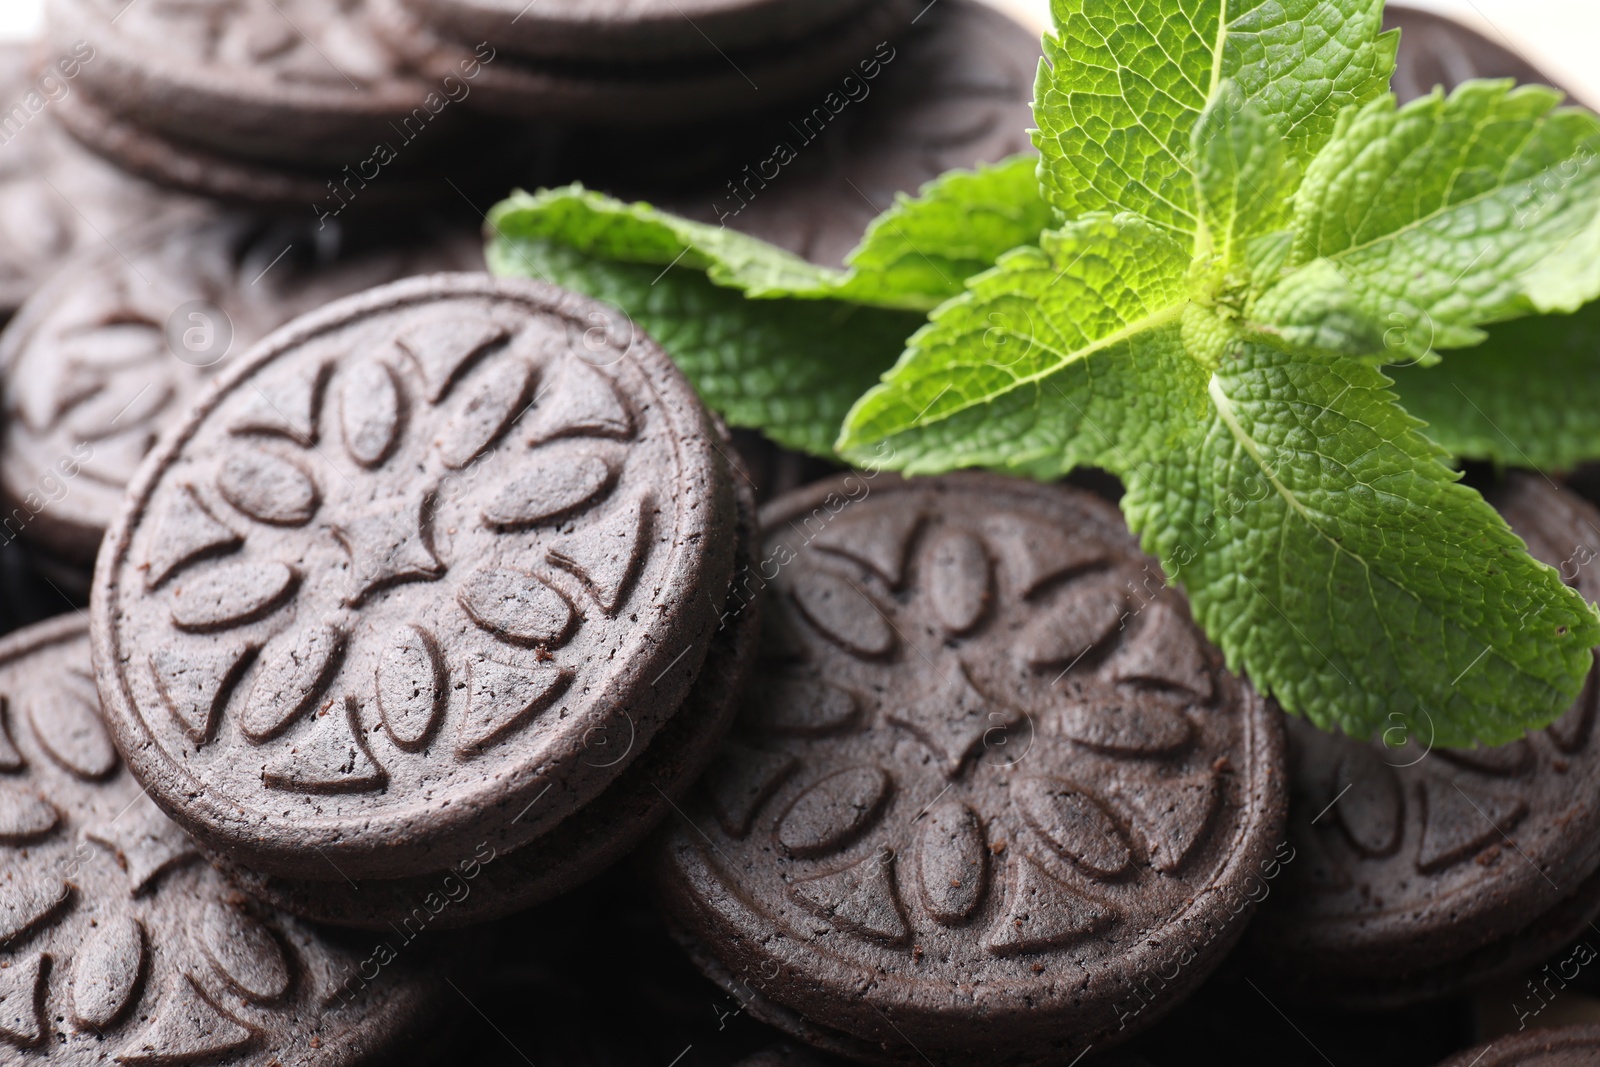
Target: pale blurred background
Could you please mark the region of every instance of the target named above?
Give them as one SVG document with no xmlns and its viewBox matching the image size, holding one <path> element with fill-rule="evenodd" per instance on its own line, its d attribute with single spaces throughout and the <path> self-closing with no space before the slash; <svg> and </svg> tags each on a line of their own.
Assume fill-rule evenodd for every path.
<svg viewBox="0 0 1600 1067">
<path fill-rule="evenodd" d="M 1412 6 L 1422 7 L 1460 19 L 1515 52 L 1583 95 L 1589 104 L 1600 104 L 1600 62 L 1595 61 L 1600 45 L 1600 0 L 1410 0 Z M 0 0 L 0 38 L 25 38 L 37 31 L 41 0 Z M 1043 28 L 1048 16 L 1049 0 L 988 0 L 1032 27 Z"/>
</svg>

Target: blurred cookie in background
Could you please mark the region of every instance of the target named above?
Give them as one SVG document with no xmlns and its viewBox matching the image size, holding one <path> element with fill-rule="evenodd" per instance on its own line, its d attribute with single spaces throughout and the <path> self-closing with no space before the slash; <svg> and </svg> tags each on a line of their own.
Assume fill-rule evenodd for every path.
<svg viewBox="0 0 1600 1067">
<path fill-rule="evenodd" d="M 0 338 L 0 371 L 4 384 L 4 444 L 0 451 L 0 499 L 18 534 L 48 556 L 81 569 L 89 563 L 133 473 L 158 434 L 205 384 L 262 337 L 290 319 L 336 298 L 414 274 L 482 268 L 481 240 L 472 225 L 422 220 L 378 234 L 341 227 L 296 226 L 247 214 L 202 210 L 178 219 L 164 218 L 83 252 L 41 287 Z"/>
<path fill-rule="evenodd" d="M 1396 4 L 1388 4 L 1385 9 L 1385 29 L 1400 28 L 1402 35 L 1392 87 L 1401 104 L 1424 95 L 1441 85 L 1448 91 L 1469 79 L 1510 77 L 1521 83 L 1547 84 L 1568 91 L 1513 48 L 1512 43 L 1503 37 L 1494 40 L 1449 18 Z"/>
<path fill-rule="evenodd" d="M 57 119 L 65 102 L 80 94 L 87 52 L 71 43 L 62 50 L 0 41 L 0 324 L 72 254 L 90 248 L 107 249 L 124 228 L 194 202 L 189 198 L 163 190 L 130 175 L 83 148 L 60 128 Z"/>
<path fill-rule="evenodd" d="M 775 0 L 740 2 L 695 0 L 687 6 L 650 0 L 620 3 L 519 5 L 494 0 L 372 0 L 375 27 L 388 43 L 428 76 L 439 80 L 459 70 L 463 63 L 482 62 L 482 74 L 472 106 L 500 116 L 615 129 L 668 125 L 683 126 L 735 117 L 824 93 L 859 61 L 883 52 L 916 18 L 923 5 L 916 0 L 867 0 L 852 4 Z M 693 13 L 709 17 L 709 26 L 700 25 Z"/>
</svg>

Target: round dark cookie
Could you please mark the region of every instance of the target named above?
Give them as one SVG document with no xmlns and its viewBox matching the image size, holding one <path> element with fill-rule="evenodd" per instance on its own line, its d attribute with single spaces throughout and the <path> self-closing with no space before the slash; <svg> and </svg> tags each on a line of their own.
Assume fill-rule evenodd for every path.
<svg viewBox="0 0 1600 1067">
<path fill-rule="evenodd" d="M 768 596 L 761 681 L 745 704 L 730 741 L 658 848 L 658 890 L 667 914 L 702 967 L 758 1016 L 809 1043 L 869 1063 L 1058 1063 L 1131 1035 L 1197 986 L 1242 932 L 1256 884 L 1271 870 L 1285 815 L 1281 713 L 1228 673 L 1113 508 L 1083 491 L 980 474 L 911 481 L 854 473 L 788 495 L 764 509 L 760 574 Z"/>
<path fill-rule="evenodd" d="M 364 0 L 226 0 L 220 3 L 127 3 L 123 0 L 50 0 L 46 10 L 47 37 L 57 49 L 83 39 L 94 51 L 93 61 L 83 65 L 82 87 L 103 110 L 171 142 L 207 147 L 222 155 L 275 163 L 291 161 L 340 165 L 352 161 L 351 152 L 395 137 L 395 126 L 413 117 L 431 94 L 444 98 L 440 86 L 412 75 L 375 33 Z M 451 114 L 430 112 L 423 125 L 451 122 Z"/>
<path fill-rule="evenodd" d="M 446 37 L 404 6 L 404 0 L 370 0 L 376 27 L 426 75 L 442 80 L 476 58 L 482 60 L 468 105 L 504 117 L 550 121 L 563 124 L 645 128 L 667 124 L 683 125 L 738 116 L 829 90 L 904 31 L 919 11 L 917 0 L 878 0 L 855 6 L 850 13 L 801 40 L 732 55 L 714 55 L 691 63 L 611 64 L 539 62 L 502 51 L 486 55 Z"/>
<path fill-rule="evenodd" d="M 0 340 L 0 372 L 5 382 L 3 446 L 0 450 L 0 527 L 8 537 L 23 536 L 50 555 L 79 568 L 91 561 L 135 471 L 159 433 L 210 381 L 274 328 L 331 300 L 406 276 L 448 270 L 481 269 L 481 245 L 475 227 L 439 225 L 394 230 L 381 242 L 354 237 L 336 224 L 325 229 L 272 223 L 248 215 L 199 212 L 180 218 L 163 218 L 74 258 L 39 289 Z"/>
<path fill-rule="evenodd" d="M 1572 708 L 1551 727 L 1506 745 L 1468 750 L 1433 748 L 1423 736 L 1391 749 L 1379 738 L 1367 744 L 1291 721 L 1291 839 L 1299 858 L 1251 930 L 1253 951 L 1278 988 L 1333 1002 L 1380 1007 L 1440 995 L 1526 967 L 1585 929 L 1600 905 L 1600 748 L 1595 721 L 1600 709 L 1599 667 Z M 1560 570 L 1564 579 L 1591 601 L 1600 599 L 1600 512 L 1539 476 L 1514 474 L 1485 494 L 1538 558 Z"/>
<path fill-rule="evenodd" d="M 112 733 L 154 799 L 213 850 L 266 874 L 320 880 L 401 878 L 446 869 L 486 849 L 510 854 L 594 801 L 635 762 L 682 704 L 706 656 L 734 575 L 736 500 L 712 420 L 671 360 L 611 309 L 539 283 L 476 275 L 436 275 L 383 286 L 298 319 L 246 353 L 162 439 L 140 469 L 97 562 L 93 604 L 96 660 Z M 629 736 L 635 748 L 610 764 L 592 758 L 591 740 Z"/>
<path fill-rule="evenodd" d="M 1391 88 L 1402 104 L 1431 92 L 1437 85 L 1451 91 L 1463 82 L 1475 78 L 1515 78 L 1519 83 L 1556 85 L 1555 81 L 1509 47 L 1504 38 L 1497 42 L 1449 18 L 1422 10 L 1389 3 L 1384 10 L 1385 29 L 1399 28 L 1402 34 Z"/>
<path fill-rule="evenodd" d="M 1534 1030 L 1500 1038 L 1446 1060 L 1438 1067 L 1590 1067 L 1600 1060 L 1600 1025 L 1586 1024 Z"/>
<path fill-rule="evenodd" d="M 191 840 L 150 802 L 118 758 L 98 715 L 86 624 L 75 616 L 30 628 L 0 642 L 0 932 L 0 1059 L 9 1064 L 214 1064 L 348 1065 L 391 1062 L 385 1057 L 432 1016 L 443 981 L 429 975 L 421 945 L 365 978 L 363 953 L 244 898 L 199 858 Z"/>
<path fill-rule="evenodd" d="M 80 71 L 83 61 L 70 52 L 51 57 L 41 67 L 27 45 L 0 42 L 0 97 L 11 110 L 1 113 L 0 142 L 0 323 L 22 303 L 69 256 L 88 247 L 104 247 L 126 227 L 188 203 L 186 199 L 137 180 L 88 151 L 60 128 L 55 119 L 61 108 L 81 92 L 66 71 Z"/>
<path fill-rule="evenodd" d="M 719 55 L 800 39 L 861 7 L 860 0 L 545 0 L 530 7 L 522 0 L 401 0 L 420 17 L 449 36 L 468 43 L 484 41 L 522 56 L 561 60 L 632 61 L 715 57 Z"/>
<path fill-rule="evenodd" d="M 455 902 L 430 925 L 437 929 L 460 927 L 497 918 L 572 890 L 623 859 L 662 821 L 705 769 L 736 714 L 754 659 L 760 632 L 758 603 L 729 602 L 699 675 L 680 709 L 623 777 L 598 798 L 556 826 L 551 832 L 510 854 L 485 862 L 471 884 L 470 898 Z M 299 881 L 268 876 L 231 863 L 225 855 L 211 854 L 211 861 L 255 897 L 307 919 L 384 931 L 418 910 L 451 872 L 388 881 Z M 754 501 L 747 485 L 735 480 L 739 510 L 737 567 L 740 574 L 751 573 L 757 524 Z M 590 758 L 599 763 L 621 759 L 635 742 L 631 728 L 620 736 L 598 735 L 589 740 Z"/>
<path fill-rule="evenodd" d="M 223 154 L 179 140 L 121 117 L 84 94 L 75 94 L 60 101 L 54 115 L 79 146 L 80 155 L 93 155 L 131 174 L 171 190 L 241 205 L 312 211 L 318 219 L 350 210 L 353 215 L 372 216 L 415 205 L 437 203 L 455 197 L 442 173 L 424 156 L 417 165 L 389 169 L 385 161 L 416 158 L 396 150 L 395 144 L 405 145 L 404 135 L 395 131 L 385 142 L 354 142 L 340 169 L 332 164 L 322 167 L 262 162 Z M 494 172 L 494 165 L 481 162 L 468 173 Z"/>
<path fill-rule="evenodd" d="M 734 139 L 725 130 L 707 131 L 702 141 L 721 145 L 718 158 L 703 165 L 705 177 L 663 189 L 659 177 L 642 184 L 636 167 L 600 167 L 589 183 L 626 198 L 645 198 L 667 210 L 757 236 L 822 265 L 839 266 L 873 219 L 893 204 L 896 193 L 911 193 L 951 168 L 968 168 L 1031 150 L 1033 84 L 1043 51 L 1038 36 L 978 0 L 944 0 L 926 10 L 909 32 L 892 42 L 892 58 L 851 70 L 868 95 L 833 114 L 817 100 L 808 112 L 782 108 L 749 121 Z"/>
</svg>

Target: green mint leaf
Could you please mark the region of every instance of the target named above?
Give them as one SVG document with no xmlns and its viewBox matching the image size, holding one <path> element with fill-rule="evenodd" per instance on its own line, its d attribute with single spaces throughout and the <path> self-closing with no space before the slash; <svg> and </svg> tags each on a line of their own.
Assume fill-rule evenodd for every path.
<svg viewBox="0 0 1600 1067">
<path fill-rule="evenodd" d="M 1565 470 L 1583 461 L 1600 458 L 1600 376 L 1595 373 L 1600 351 L 1600 303 L 1593 303 L 1571 315 L 1535 316 L 1489 327 L 1487 341 L 1479 347 L 1452 352 L 1447 360 L 1431 368 L 1411 366 L 1388 369 L 1405 409 L 1427 423 L 1426 434 L 1456 456 L 1547 470 Z"/>
<path fill-rule="evenodd" d="M 841 271 L 821 268 L 765 242 L 724 227 L 690 221 L 641 203 L 625 203 L 575 185 L 534 194 L 518 193 L 492 210 L 489 221 L 497 233 L 512 238 L 544 240 L 563 244 L 591 258 L 615 262 L 672 266 L 705 272 L 714 284 L 739 290 L 752 299 L 792 298 L 841 300 L 878 307 L 929 310 L 962 291 L 963 280 L 992 266 L 1003 252 L 1035 242 L 1053 218 L 1038 189 L 1036 156 L 1016 156 L 992 166 L 950 172 L 926 184 L 915 198 L 900 193 L 892 207 L 873 222 Z"/>
<path fill-rule="evenodd" d="M 1038 157 L 1022 154 L 973 171 L 953 170 L 924 185 L 915 198 L 899 193 L 893 206 L 870 225 L 859 247 L 846 260 L 849 276 L 837 284 L 834 297 L 883 306 L 914 306 L 930 309 L 962 292 L 964 280 L 993 266 L 1003 253 L 1020 246 L 1037 244 L 1041 232 L 1055 223 L 1051 208 L 1042 198 L 1037 175 Z"/>
<path fill-rule="evenodd" d="M 833 301 L 747 300 L 737 291 L 717 286 L 697 271 L 596 259 L 553 241 L 501 235 L 486 250 L 491 271 L 497 274 L 537 278 L 581 292 L 620 308 L 675 360 L 708 404 L 732 425 L 757 428 L 784 446 L 828 457 L 842 419 L 852 403 L 880 376 L 924 318 L 920 314 L 869 308 Z"/>
<path fill-rule="evenodd" d="M 1253 240 L 1289 228 L 1291 217 L 1288 203 L 1298 181 L 1298 167 L 1287 158 L 1286 145 L 1271 122 L 1244 95 L 1235 81 L 1224 82 L 1196 125 L 1193 135 L 1194 170 L 1203 227 L 1199 245 L 1227 266 L 1257 258 L 1246 254 Z"/>
<path fill-rule="evenodd" d="M 825 294 L 842 274 L 820 268 L 784 250 L 728 228 L 690 221 L 641 203 L 628 203 L 574 185 L 530 194 L 518 191 L 490 211 L 489 225 L 500 240 L 545 240 L 563 245 L 589 258 L 621 263 L 676 266 L 705 272 L 715 284 L 737 289 L 752 297 Z"/>
<path fill-rule="evenodd" d="M 977 465 L 1063 472 L 1080 463 L 1106 464 L 1101 453 L 1117 449 L 1141 454 L 1161 448 L 1160 435 L 1184 421 L 1172 405 L 1185 395 L 1176 383 L 1204 375 L 1185 351 L 1182 332 L 1191 251 L 1159 228 L 1133 215 L 1092 217 L 1043 234 L 1041 246 L 1007 252 L 993 270 L 969 280 L 969 292 L 937 309 L 884 380 L 851 409 L 838 448 L 847 457 L 883 462 L 880 444 L 891 453 L 890 466 L 917 473 Z"/>
<path fill-rule="evenodd" d="M 1371 351 L 1392 362 L 1435 359 L 1434 350 L 1475 345 L 1483 339 L 1482 325 L 1537 312 L 1570 311 L 1600 295 L 1600 118 L 1582 109 L 1556 107 L 1561 96 L 1549 88 L 1482 81 L 1465 83 L 1447 98 L 1438 93 L 1397 110 L 1388 96 L 1341 115 L 1335 136 L 1310 166 L 1295 199 L 1295 246 L 1288 265 L 1318 272 L 1315 285 L 1291 275 L 1257 301 L 1251 315 L 1266 325 L 1281 325 L 1288 340 L 1302 344 L 1318 316 L 1305 305 L 1310 291 L 1343 316 L 1365 320 L 1367 334 L 1386 335 L 1387 346 Z M 1335 274 L 1340 292 L 1335 300 L 1325 290 Z"/>
<path fill-rule="evenodd" d="M 1383 0 L 1137 0 L 1053 0 L 1054 29 L 1048 33 L 1035 94 L 1036 143 L 1045 157 L 1041 175 L 1047 200 L 1070 219 L 1095 211 L 1135 212 L 1166 228 L 1193 235 L 1199 227 L 1189 143 L 1197 121 L 1225 78 L 1234 80 L 1244 95 L 1286 140 L 1289 159 L 1303 162 L 1314 156 L 1332 133 L 1339 109 L 1371 100 L 1387 90 L 1399 35 L 1381 32 Z"/>
<path fill-rule="evenodd" d="M 1441 745 L 1506 742 L 1559 716 L 1575 700 L 1600 639 L 1600 617 L 1549 568 L 1533 559 L 1500 517 L 1444 463 L 1446 457 L 1396 401 L 1380 371 L 1350 358 L 1310 358 L 1251 343 L 1224 362 L 1206 385 L 1210 410 L 1183 445 L 1126 473 L 1125 511 L 1132 526 L 1189 594 L 1197 619 L 1224 650 L 1231 666 L 1274 694 L 1286 708 L 1361 738 L 1401 724 Z"/>
</svg>

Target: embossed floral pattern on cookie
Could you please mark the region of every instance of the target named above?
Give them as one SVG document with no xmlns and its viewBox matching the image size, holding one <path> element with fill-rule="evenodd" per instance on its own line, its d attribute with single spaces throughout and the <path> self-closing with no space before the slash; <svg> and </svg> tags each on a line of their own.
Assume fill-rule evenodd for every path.
<svg viewBox="0 0 1600 1067">
<path fill-rule="evenodd" d="M 159 799 L 221 850 L 238 846 L 237 816 L 270 829 L 265 866 L 395 876 L 432 870 L 466 826 L 499 844 L 526 841 L 593 797 L 628 766 L 581 758 L 595 730 L 646 741 L 675 710 L 700 664 L 731 573 L 731 493 L 697 401 L 657 349 L 631 339 L 595 306 L 541 287 L 465 275 L 403 283 L 345 303 L 253 355 L 146 467 L 102 574 L 101 624 L 116 671 L 113 720 L 148 761 L 136 767 Z"/>
<path fill-rule="evenodd" d="M 9 1063 L 304 1063 L 307 1049 L 321 1047 L 317 1063 L 363 1063 L 414 1021 L 433 993 L 432 984 L 403 960 L 384 970 L 380 981 L 358 981 L 359 954 L 329 942 L 296 920 L 250 903 L 202 862 L 191 840 L 158 810 L 123 767 L 99 719 L 85 626 L 74 617 L 19 632 L 0 647 L 0 1058 Z"/>
<path fill-rule="evenodd" d="M 834 1047 L 858 1056 L 878 1041 L 899 1049 L 869 1055 L 894 1061 L 907 1044 L 951 1050 L 976 1047 L 972 1024 L 989 1018 L 996 1046 L 1082 1048 L 1138 1003 L 1127 990 L 1167 952 L 1208 960 L 1242 928 L 1221 906 L 1274 844 L 1283 790 L 1278 715 L 1224 671 L 1176 596 L 1107 508 L 1083 494 L 982 476 L 900 481 L 856 475 L 857 500 L 840 481 L 780 499 L 765 513 L 769 619 L 765 684 L 752 695 L 690 818 L 672 834 L 666 888 L 674 913 L 734 977 L 775 967 L 795 976 L 764 987 L 769 1019 L 796 1030 L 795 1018 L 850 1035 Z M 946 1004 L 949 988 L 986 990 L 968 1007 Z M 1199 979 L 1209 962 L 1166 976 L 1165 987 Z M 840 989 L 857 989 L 847 1010 L 829 1007 Z M 1195 942 L 1192 931 L 1210 924 L 1216 941 Z"/>
</svg>

